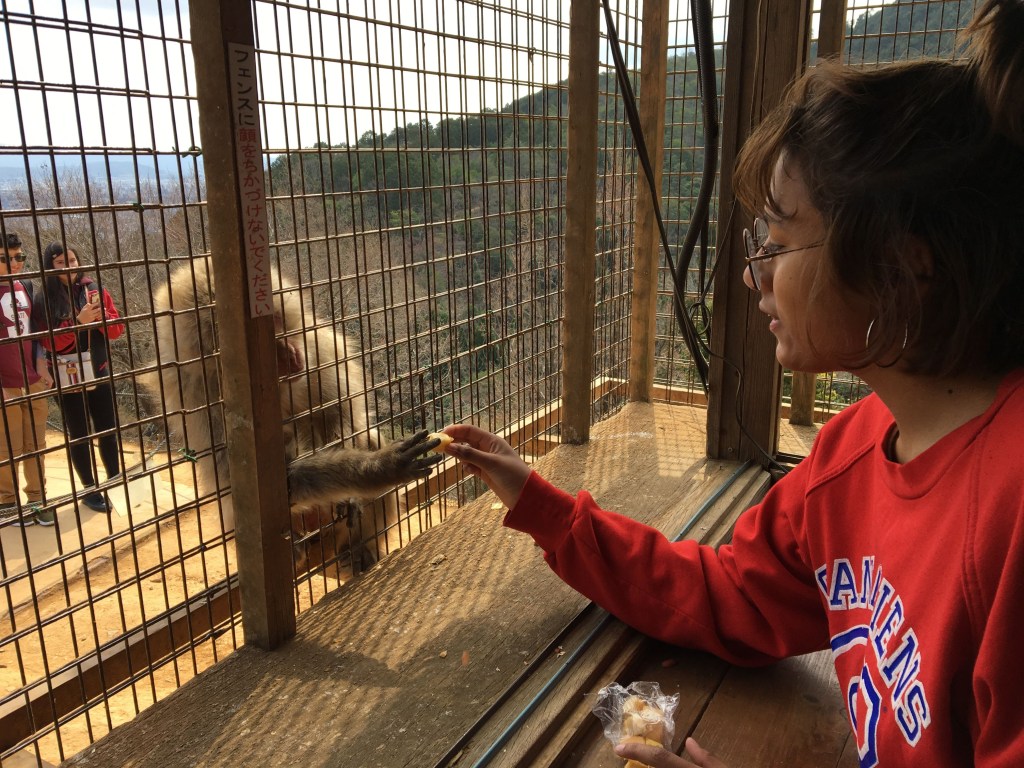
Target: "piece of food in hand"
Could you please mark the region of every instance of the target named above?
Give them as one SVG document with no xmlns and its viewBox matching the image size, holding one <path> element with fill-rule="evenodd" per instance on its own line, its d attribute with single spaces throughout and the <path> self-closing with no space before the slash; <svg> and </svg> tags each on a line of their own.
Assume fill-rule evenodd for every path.
<svg viewBox="0 0 1024 768">
<path fill-rule="evenodd" d="M 665 734 L 664 713 L 659 707 L 636 695 L 632 695 L 624 700 L 622 710 L 622 737 L 619 743 L 638 743 L 658 747 L 664 747 Z M 625 768 L 646 768 L 645 764 L 632 760 L 627 760 Z"/>
<path fill-rule="evenodd" d="M 663 747 L 662 743 L 658 741 L 638 735 L 623 737 L 619 743 L 624 744 L 634 743 L 657 747 Z M 639 762 L 635 760 L 629 759 L 625 764 L 624 768 L 651 768 L 647 764 Z"/>
<path fill-rule="evenodd" d="M 440 440 L 440 444 L 430 450 L 439 453 L 444 453 L 447 446 L 453 442 L 454 438 L 447 434 L 442 432 L 435 432 L 427 435 L 427 439 L 428 441 L 436 439 Z"/>
<path fill-rule="evenodd" d="M 663 745 L 665 738 L 665 716 L 662 710 L 654 704 L 638 696 L 632 695 L 623 701 L 622 732 L 623 737 L 634 736 L 641 736 Z"/>
</svg>

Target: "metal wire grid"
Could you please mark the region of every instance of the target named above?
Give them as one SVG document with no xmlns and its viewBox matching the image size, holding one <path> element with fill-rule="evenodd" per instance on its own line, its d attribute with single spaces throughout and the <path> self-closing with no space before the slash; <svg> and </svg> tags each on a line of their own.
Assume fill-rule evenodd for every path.
<svg viewBox="0 0 1024 768">
<path fill-rule="evenodd" d="M 678 0 L 671 5 L 669 28 L 664 159 L 662 182 L 663 213 L 675 264 L 685 257 L 677 248 L 683 242 L 690 220 L 690 213 L 699 193 L 704 131 L 689 4 Z M 664 388 L 660 398 L 700 405 L 704 400 L 697 373 L 673 312 L 674 283 L 663 259 L 659 273 L 658 311 L 656 320 L 655 383 Z M 717 226 L 717 191 L 713 196 L 708 232 L 699 244 L 687 269 L 685 303 L 698 331 L 706 334 L 710 329 L 711 289 L 716 258 Z M 728 10 L 728 3 L 714 3 L 712 16 L 715 50 L 715 66 L 718 83 L 718 114 L 722 114 L 722 81 Z"/>
<path fill-rule="evenodd" d="M 638 175 L 639 163 L 616 76 L 609 44 L 603 37 L 602 70 L 599 77 L 596 255 L 594 377 L 608 390 L 592 403 L 592 420 L 599 420 L 616 411 L 624 404 L 630 352 L 630 302 L 634 241 L 635 199 L 637 185 L 644 182 Z M 641 54 L 639 41 L 642 33 L 641 3 L 618 5 L 612 13 L 623 57 L 634 72 L 633 91 L 639 90 L 637 72 Z"/>
<path fill-rule="evenodd" d="M 373 412 L 385 439 L 465 419 L 498 431 L 551 407 L 558 397 L 561 254 L 568 7 L 555 3 L 460 3 L 457 12 L 444 12 L 443 3 L 406 5 L 368 3 L 358 16 L 337 6 L 268 2 L 255 5 L 266 150 L 270 168 L 269 207 L 279 269 L 312 289 L 314 305 L 325 324 L 340 324 L 359 345 Z M 379 555 L 445 517 L 447 495 L 424 499 L 378 537 Z"/>
<path fill-rule="evenodd" d="M 904 60 L 924 56 L 952 57 L 956 51 L 958 34 L 971 21 L 977 0 L 910 0 L 886 3 L 852 0 L 846 4 L 848 24 L 844 49 L 844 60 L 854 64 Z"/>
<path fill-rule="evenodd" d="M 421 7 L 368 5 L 362 21 L 351 13 L 269 2 L 255 4 L 265 131 L 277 109 L 293 132 L 266 136 L 275 262 L 310 308 L 299 332 L 343 328 L 356 338 L 383 438 L 466 418 L 496 430 L 550 407 L 558 396 L 562 207 L 564 193 L 566 8 L 550 2 L 509 9 L 500 4 L 466 3 L 428 29 Z M 83 705 L 51 712 L 32 724 L 32 735 L 3 746 L 4 758 L 26 747 L 37 763 L 69 756 L 238 645 L 228 574 L 234 572 L 233 551 L 218 519 L 219 491 L 197 500 L 194 450 L 179 424 L 140 395 L 135 376 L 152 374 L 153 291 L 207 249 L 203 179 L 185 9 L 170 2 L 99 9 L 70 2 L 52 17 L 9 3 L 2 12 L 13 51 L 1 95 L 15 106 L 21 134 L 0 153 L 23 162 L 23 197 L 3 196 L 5 226 L 34 235 L 33 256 L 52 240 L 64 242 L 87 258 L 125 316 L 127 341 L 112 346 L 122 454 L 138 449 L 126 493 L 125 517 L 99 518 L 77 505 L 58 504 L 58 536 L 42 556 L 32 550 L 44 529 L 3 528 L 3 584 L 10 630 L 0 641 L 8 671 L 4 704 L 12 707 L 59 694 L 54 674 L 78 672 L 102 651 L 122 649 L 139 625 L 173 619 L 180 604 L 207 601 L 208 629 L 184 622 L 196 640 L 158 658 L 145 646 L 117 676 L 99 668 L 99 693 L 79 683 Z M 414 511 L 384 535 L 398 544 L 444 517 L 446 499 L 417 497 Z M 300 98 L 298 60 L 337 89 Z M 365 59 L 324 49 L 331 37 L 352 40 L 357 28 L 367 39 Z M 370 133 L 321 119 L 329 111 L 372 115 Z M 413 104 L 397 81 L 411 77 L 444 85 Z M 300 578 L 299 605 L 308 605 L 336 581 Z M 344 89 L 370 75 L 390 102 Z M 50 467 L 67 463 L 67 438 L 49 450 Z M 424 44 L 381 46 L 380 41 L 411 32 Z M 45 142 L 29 141 L 36 113 L 47 132 Z M 216 359 L 217 339 L 205 339 L 199 360 Z M 67 51 L 67 71 L 53 72 L 54 51 Z M 338 167 L 357 168 L 357 184 L 343 183 Z M 214 620 L 226 589 L 229 618 Z M 316 363 L 320 376 L 339 375 L 326 360 Z M 67 502 L 80 492 L 69 469 Z M 362 407 L 354 396 L 325 407 Z M 418 57 L 431 48 L 441 51 L 433 63 Z M 476 61 L 476 72 L 459 71 L 458 63 Z M 126 177 L 118 169 L 122 157 L 132 164 Z M 215 414 L 220 397 L 214 392 L 207 407 Z M 16 543 L 27 554 L 21 563 L 13 557 Z M 169 149 L 163 132 L 169 125 L 175 140 Z M 52 595 L 39 582 L 52 575 Z M 16 50 L 24 39 L 31 56 Z"/>
<path fill-rule="evenodd" d="M 54 528 L 0 526 L 4 631 L 0 641 L 4 695 L 0 711 L 5 717 L 31 700 L 34 707 L 27 731 L 5 727 L 2 755 L 7 758 L 28 744 L 30 759 L 55 761 L 74 753 L 235 647 L 240 640 L 230 619 L 201 627 L 189 616 L 191 642 L 177 650 L 157 651 L 163 641 L 133 646 L 136 654 L 111 662 L 140 626 L 163 624 L 168 635 L 174 630 L 173 615 L 183 603 L 204 604 L 233 567 L 220 527 L 202 524 L 188 460 L 156 461 L 152 426 L 159 422 L 136 388 L 135 375 L 144 371 L 151 344 L 153 277 L 172 257 L 205 250 L 193 98 L 187 76 L 191 63 L 184 20 L 175 7 L 140 4 L 114 7 L 65 2 L 57 15 L 45 15 L 28 3 L 8 2 L 0 12 L 8 53 L 0 83 L 0 100 L 7 116 L 0 153 L 4 175 L 2 202 L 4 228 L 22 234 L 32 277 L 40 279 L 39 256 L 50 241 L 75 249 L 92 278 L 110 295 L 127 325 L 124 340 L 111 345 L 112 372 L 107 381 L 117 396 L 119 450 L 129 482 L 104 481 L 117 509 L 108 516 L 81 505 L 82 483 L 70 467 L 69 450 L 74 442 L 64 435 L 60 409 L 51 403 L 47 449 L 47 508 L 57 513 Z M 161 146 L 156 135 L 168 132 L 175 138 Z"/>
</svg>

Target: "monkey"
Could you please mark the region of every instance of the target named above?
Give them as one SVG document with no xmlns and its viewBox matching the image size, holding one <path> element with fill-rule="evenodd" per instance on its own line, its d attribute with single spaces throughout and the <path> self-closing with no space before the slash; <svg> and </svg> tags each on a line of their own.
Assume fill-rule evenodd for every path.
<svg viewBox="0 0 1024 768">
<path fill-rule="evenodd" d="M 348 353 L 354 344 L 345 333 L 318 326 L 309 307 L 293 285 L 274 268 L 270 277 L 274 292 L 274 319 L 283 435 L 297 574 L 309 568 L 309 549 L 298 546 L 312 532 L 334 526 L 335 540 L 328 549 L 339 551 L 347 544 L 352 547 L 353 569 L 358 546 L 360 565 L 368 568 L 376 559 L 360 531 L 373 530 L 372 509 L 361 504 L 400 485 L 427 477 L 442 457 L 436 453 L 424 456 L 441 442 L 422 431 L 382 447 L 378 432 L 370 427 L 362 365 Z M 197 488 L 204 496 L 231 482 L 226 447 L 216 324 L 214 276 L 208 255 L 172 271 L 169 282 L 154 293 L 156 372 L 142 377 L 143 388 L 162 401 L 168 415 L 180 415 L 186 447 L 197 463 Z M 356 500 L 347 527 L 335 525 L 335 505 Z M 235 528 L 230 495 L 222 500 L 221 512 L 225 533 Z M 393 499 L 387 501 L 385 528 L 398 516 Z"/>
</svg>

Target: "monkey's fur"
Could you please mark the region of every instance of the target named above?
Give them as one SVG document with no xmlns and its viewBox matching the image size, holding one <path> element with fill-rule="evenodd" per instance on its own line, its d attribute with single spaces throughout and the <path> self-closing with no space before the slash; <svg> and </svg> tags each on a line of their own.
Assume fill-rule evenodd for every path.
<svg viewBox="0 0 1024 768">
<path fill-rule="evenodd" d="M 399 485 L 428 476 L 440 455 L 420 458 L 439 441 L 426 439 L 426 431 L 381 448 L 377 431 L 368 428 L 362 366 L 348 355 L 350 343 L 344 334 L 319 326 L 293 286 L 274 271 L 272 280 L 275 291 L 275 325 L 285 454 L 294 537 L 334 522 L 333 504 L 354 499 L 371 499 Z M 204 496 L 230 483 L 225 437 L 219 355 L 212 355 L 218 342 L 214 310 L 214 279 L 208 257 L 174 271 L 168 285 L 159 289 L 154 296 L 158 374 L 143 380 L 145 385 L 163 404 L 169 417 L 183 413 L 185 447 L 196 455 L 199 490 Z M 235 527 L 230 497 L 221 501 L 225 531 Z M 365 525 L 350 517 L 348 528 L 373 531 L 372 518 Z M 344 545 L 350 534 L 337 525 L 334 546 Z M 365 549 L 359 557 L 364 566 L 374 561 Z M 394 503 L 384 516 L 395 516 Z M 296 557 L 301 562 L 305 555 L 297 550 Z M 300 571 L 307 564 L 296 562 Z"/>
</svg>

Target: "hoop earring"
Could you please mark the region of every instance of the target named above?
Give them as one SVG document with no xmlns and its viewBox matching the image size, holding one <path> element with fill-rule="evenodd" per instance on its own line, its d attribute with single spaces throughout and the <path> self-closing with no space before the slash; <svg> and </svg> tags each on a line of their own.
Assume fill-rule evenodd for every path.
<svg viewBox="0 0 1024 768">
<path fill-rule="evenodd" d="M 886 363 L 876 362 L 877 367 L 886 368 L 894 366 L 903 356 L 905 352 L 909 337 L 909 322 L 905 326 L 904 338 L 900 349 L 897 355 L 891 362 Z M 871 339 L 871 335 L 876 318 L 872 318 L 868 327 L 865 339 L 865 351 L 870 350 Z"/>
</svg>

